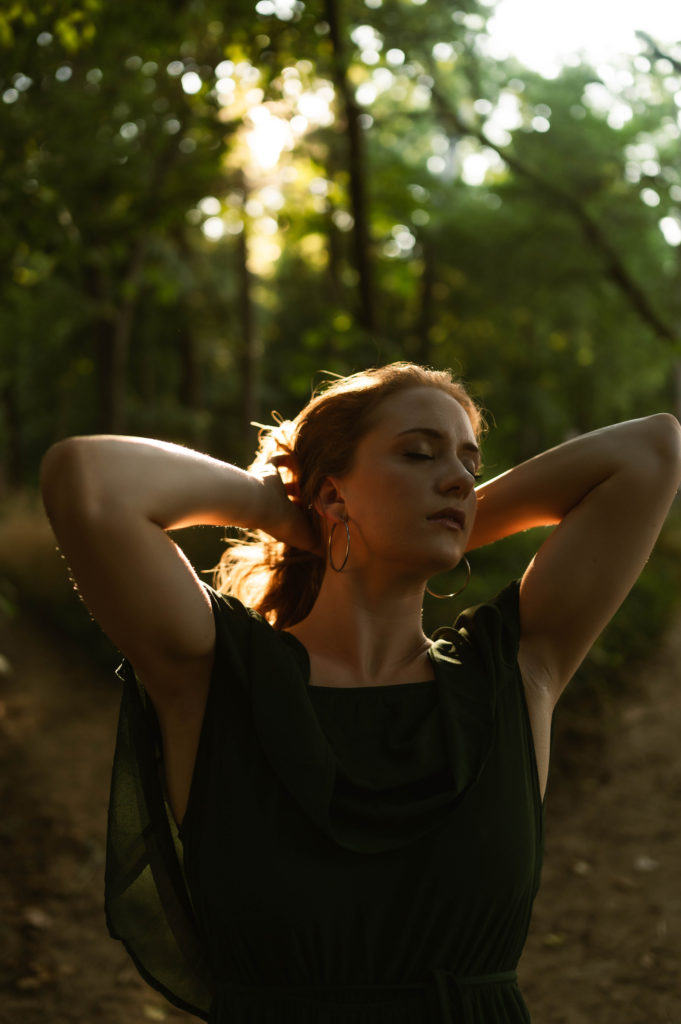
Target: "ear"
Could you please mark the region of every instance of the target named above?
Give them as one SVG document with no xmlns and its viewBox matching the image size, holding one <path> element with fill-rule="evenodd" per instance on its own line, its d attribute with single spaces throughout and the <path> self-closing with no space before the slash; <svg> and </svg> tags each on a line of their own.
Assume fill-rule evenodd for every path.
<svg viewBox="0 0 681 1024">
<path fill-rule="evenodd" d="M 343 521 L 347 516 L 344 499 L 340 487 L 340 483 L 337 478 L 327 477 L 323 483 L 314 504 L 321 518 L 331 523 Z"/>
</svg>

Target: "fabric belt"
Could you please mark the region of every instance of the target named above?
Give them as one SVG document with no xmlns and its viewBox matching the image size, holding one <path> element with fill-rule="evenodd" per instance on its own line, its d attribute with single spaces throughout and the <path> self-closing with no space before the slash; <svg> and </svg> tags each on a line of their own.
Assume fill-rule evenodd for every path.
<svg viewBox="0 0 681 1024">
<path fill-rule="evenodd" d="M 252 996 L 255 1004 L 272 1003 L 279 1005 L 281 1000 L 300 998 L 304 1000 L 324 1004 L 332 1003 L 335 1007 L 402 1001 L 410 997 L 424 996 L 437 1024 L 469 1024 L 471 1018 L 469 1005 L 464 992 L 468 989 L 494 987 L 517 984 L 517 974 L 515 970 L 475 976 L 459 976 L 445 969 L 431 968 L 427 981 L 415 983 L 386 986 L 246 986 L 224 982 L 218 986 L 222 999 L 231 992 Z"/>
<path fill-rule="evenodd" d="M 439 1024 L 467 1024 L 470 1018 L 467 1001 L 464 996 L 465 989 L 471 987 L 485 987 L 517 984 L 517 974 L 515 970 L 477 976 L 457 976 L 447 970 L 433 968 L 431 972 L 431 983 L 428 987 L 428 994 L 435 1009 L 439 1011 Z"/>
</svg>

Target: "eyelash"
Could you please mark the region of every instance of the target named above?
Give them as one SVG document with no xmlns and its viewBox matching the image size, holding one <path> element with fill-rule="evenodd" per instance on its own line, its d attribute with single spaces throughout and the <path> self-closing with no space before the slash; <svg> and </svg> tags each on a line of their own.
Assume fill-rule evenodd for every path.
<svg viewBox="0 0 681 1024">
<path fill-rule="evenodd" d="M 418 460 L 423 459 L 429 459 L 431 460 L 435 457 L 423 453 L 409 452 L 405 452 L 404 457 Z M 482 473 L 476 473 L 471 470 L 467 470 L 474 479 L 475 481 L 479 481 L 482 477 Z"/>
</svg>

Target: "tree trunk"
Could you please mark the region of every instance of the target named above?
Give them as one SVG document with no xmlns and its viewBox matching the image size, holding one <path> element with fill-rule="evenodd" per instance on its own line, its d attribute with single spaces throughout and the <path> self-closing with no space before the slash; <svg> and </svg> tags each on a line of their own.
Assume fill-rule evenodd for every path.
<svg viewBox="0 0 681 1024">
<path fill-rule="evenodd" d="M 354 261 L 358 276 L 358 302 L 357 319 L 368 333 L 374 332 L 375 320 L 370 253 L 370 234 L 368 222 L 365 182 L 365 164 L 362 131 L 359 119 L 360 113 L 355 101 L 352 87 L 348 79 L 342 28 L 336 0 L 325 0 L 324 5 L 326 19 L 330 29 L 330 35 L 333 51 L 333 69 L 335 85 L 342 104 L 348 139 L 348 156 L 352 213 L 354 221 L 353 235 Z"/>
<path fill-rule="evenodd" d="M 194 413 L 199 411 L 201 404 L 200 369 L 195 336 L 187 320 L 186 314 L 183 309 L 179 329 L 179 355 L 181 376 L 180 381 L 179 399 L 182 405 Z"/>
<path fill-rule="evenodd" d="M 194 414 L 199 414 L 202 403 L 202 396 L 200 362 L 196 333 L 193 329 L 193 319 L 187 307 L 185 298 L 181 296 L 177 315 L 177 327 L 179 334 L 179 345 L 180 377 L 179 398 L 182 405 Z M 192 252 L 183 233 L 178 232 L 175 236 L 175 242 L 186 264 L 191 267 L 192 259 Z M 198 435 L 191 439 L 198 444 Z M 197 422 L 197 415 L 192 418 Z"/>
<path fill-rule="evenodd" d="M 342 291 L 341 276 L 342 248 L 340 244 L 340 232 L 333 219 L 335 207 L 332 201 L 328 199 L 326 209 L 326 232 L 327 242 L 329 295 L 332 302 L 336 307 L 340 307 Z"/>
<path fill-rule="evenodd" d="M 10 377 L 0 390 L 0 405 L 4 422 L 6 443 L 4 466 L 4 471 L 0 477 L 0 488 L 18 486 L 23 483 L 24 467 L 21 420 L 14 380 Z"/>
<path fill-rule="evenodd" d="M 99 418 L 99 429 L 105 433 L 124 433 L 126 428 L 126 400 L 128 359 L 134 323 L 134 316 L 138 299 L 147 248 L 146 237 L 138 240 L 132 253 L 126 272 L 118 284 L 113 302 L 118 304 L 113 316 L 101 318 L 95 351 L 98 376 Z M 91 292 L 106 309 L 112 301 L 109 289 L 103 284 L 101 273 L 92 268 L 89 275 Z"/>
<path fill-rule="evenodd" d="M 242 394 L 242 418 L 245 431 L 243 436 L 248 436 L 248 428 L 251 422 L 258 419 L 258 402 L 259 354 L 255 331 L 252 295 L 252 276 L 248 268 L 248 240 L 245 225 L 238 237 L 239 315 L 241 327 L 241 343 L 239 357 L 240 375 Z"/>
<path fill-rule="evenodd" d="M 435 281 L 435 264 L 433 247 L 427 239 L 423 244 L 423 272 L 421 280 L 421 289 L 419 303 L 418 320 L 416 326 L 416 331 L 418 338 L 417 361 L 423 365 L 428 365 L 430 361 L 431 346 L 430 335 L 433 319 L 433 307 L 434 299 L 433 292 Z"/>
<path fill-rule="evenodd" d="M 96 346 L 96 360 L 98 372 L 99 396 L 98 418 L 100 432 L 121 434 L 125 432 L 126 423 L 127 360 L 132 322 L 132 309 L 126 304 L 113 321 L 103 321 L 100 326 L 100 331 Z"/>
</svg>

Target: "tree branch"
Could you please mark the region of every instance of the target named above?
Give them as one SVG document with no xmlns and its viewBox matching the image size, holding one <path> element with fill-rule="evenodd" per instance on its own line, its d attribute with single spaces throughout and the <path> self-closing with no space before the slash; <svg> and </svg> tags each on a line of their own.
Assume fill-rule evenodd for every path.
<svg viewBox="0 0 681 1024">
<path fill-rule="evenodd" d="M 678 340 L 676 332 L 660 317 L 641 287 L 631 274 L 615 248 L 593 216 L 577 198 L 554 183 L 546 180 L 541 174 L 518 159 L 508 148 L 496 144 L 485 135 L 484 131 L 466 122 L 456 110 L 452 108 L 439 90 L 433 86 L 432 96 L 441 118 L 454 126 L 457 132 L 475 138 L 485 146 L 498 153 L 511 169 L 532 183 L 537 189 L 571 214 L 579 224 L 589 243 L 602 256 L 607 274 L 625 296 L 638 315 L 662 338 L 675 344 Z"/>
<path fill-rule="evenodd" d="M 669 61 L 677 72 L 681 72 L 681 61 L 660 49 L 659 45 L 649 34 L 644 31 L 639 30 L 634 34 L 640 39 L 646 43 L 649 47 L 651 52 L 651 56 L 655 59 L 663 59 Z"/>
</svg>

